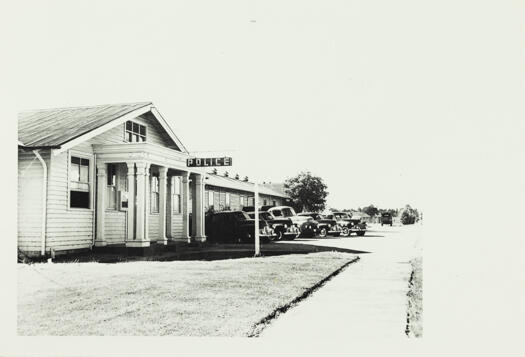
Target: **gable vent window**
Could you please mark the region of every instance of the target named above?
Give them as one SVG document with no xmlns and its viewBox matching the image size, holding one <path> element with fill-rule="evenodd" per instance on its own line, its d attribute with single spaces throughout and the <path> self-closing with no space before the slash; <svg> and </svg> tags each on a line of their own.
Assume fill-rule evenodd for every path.
<svg viewBox="0 0 525 357">
<path fill-rule="evenodd" d="M 146 140 L 146 126 L 131 121 L 127 121 L 126 124 L 125 136 L 125 140 L 128 142 L 145 142 Z"/>
<path fill-rule="evenodd" d="M 90 192 L 89 169 L 89 160 L 84 158 L 74 157 L 72 155 L 70 166 L 70 208 L 90 208 Z"/>
</svg>

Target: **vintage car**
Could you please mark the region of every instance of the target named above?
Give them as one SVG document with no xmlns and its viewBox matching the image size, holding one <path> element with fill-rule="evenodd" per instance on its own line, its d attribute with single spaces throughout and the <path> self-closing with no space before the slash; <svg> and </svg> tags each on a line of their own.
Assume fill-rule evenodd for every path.
<svg viewBox="0 0 525 357">
<path fill-rule="evenodd" d="M 366 231 L 366 223 L 359 218 L 352 219 L 348 213 L 344 212 L 334 212 L 325 216 L 325 217 L 336 220 L 338 224 L 342 226 L 341 236 L 348 236 L 352 233 L 356 233 L 359 236 L 364 236 Z"/>
<path fill-rule="evenodd" d="M 318 213 L 310 212 L 304 212 L 297 214 L 300 216 L 304 216 L 313 218 L 318 224 L 318 237 L 326 237 L 327 235 L 331 235 L 336 237 L 340 236 L 342 231 L 342 227 L 338 224 L 336 220 L 327 218 L 322 215 Z"/>
<path fill-rule="evenodd" d="M 352 225 L 350 228 L 350 233 L 356 233 L 357 236 L 364 236 L 366 232 L 367 226 L 366 222 L 361 218 L 357 217 L 352 217 L 351 216 L 350 221 Z"/>
<path fill-rule="evenodd" d="M 393 221 L 392 216 L 392 214 L 387 212 L 383 212 L 382 214 L 381 212 L 381 219 L 380 217 L 381 222 L 381 226 L 385 225 L 383 224 L 387 224 L 391 226 L 392 226 Z"/>
<path fill-rule="evenodd" d="M 275 239 L 279 240 L 284 239 L 289 239 L 293 240 L 300 235 L 300 230 L 297 226 L 293 224 L 292 220 L 288 218 L 277 218 L 273 216 L 270 212 L 260 211 L 259 214 L 259 218 L 267 222 L 270 227 L 274 230 L 275 235 Z M 255 217 L 255 212 L 248 212 L 248 214 L 253 220 Z"/>
<path fill-rule="evenodd" d="M 253 242 L 255 234 L 255 220 L 250 218 L 246 212 L 240 211 L 224 211 L 208 214 L 206 221 L 206 234 L 209 242 L 224 243 L 230 243 L 243 242 L 241 243 Z M 263 220 L 259 220 L 259 236 L 262 241 L 267 241 L 275 239 L 275 234 L 271 226 Z"/>
<path fill-rule="evenodd" d="M 267 212 L 271 213 L 275 218 L 289 218 L 300 230 L 300 237 L 314 237 L 317 233 L 318 229 L 317 227 L 318 223 L 311 217 L 303 216 L 298 216 L 292 207 L 286 206 L 276 206 L 276 207 L 269 208 Z"/>
</svg>

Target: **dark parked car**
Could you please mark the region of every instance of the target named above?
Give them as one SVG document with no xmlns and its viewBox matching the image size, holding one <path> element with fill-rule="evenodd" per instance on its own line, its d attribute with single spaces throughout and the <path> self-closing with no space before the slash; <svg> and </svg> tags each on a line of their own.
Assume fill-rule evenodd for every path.
<svg viewBox="0 0 525 357">
<path fill-rule="evenodd" d="M 255 234 L 255 220 L 250 218 L 246 212 L 240 211 L 224 211 L 208 214 L 206 222 L 206 234 L 210 242 L 230 243 L 243 242 L 253 242 Z M 259 235 L 262 241 L 274 240 L 275 234 L 272 228 L 263 220 L 259 220 Z"/>
<path fill-rule="evenodd" d="M 352 233 L 356 233 L 359 236 L 364 236 L 366 231 L 366 222 L 362 221 L 362 219 L 358 218 L 352 218 L 348 213 L 344 212 L 335 212 L 330 214 L 326 215 L 327 218 L 335 219 L 338 224 L 342 226 L 342 231 L 341 236 L 348 236 Z"/>
<path fill-rule="evenodd" d="M 392 219 L 392 215 L 391 213 L 383 212 L 385 213 L 381 213 L 381 226 L 383 226 L 385 224 L 392 226 L 393 221 Z"/>
<path fill-rule="evenodd" d="M 357 218 L 350 217 L 350 221 L 352 225 L 350 228 L 350 233 L 356 233 L 358 237 L 359 236 L 364 236 L 366 232 L 367 226 L 366 222 L 363 219 L 355 217 Z"/>
<path fill-rule="evenodd" d="M 268 212 L 272 214 L 276 218 L 289 218 L 294 224 L 298 226 L 301 232 L 300 237 L 313 237 L 317 234 L 318 230 L 318 223 L 311 217 L 301 216 L 297 215 L 293 208 L 288 206 L 279 206 L 268 209 Z"/>
<path fill-rule="evenodd" d="M 352 227 L 351 218 L 346 212 L 336 212 L 325 215 L 326 218 L 329 219 L 335 220 L 342 230 L 340 235 L 343 236 L 349 236 L 351 227 Z"/>
<path fill-rule="evenodd" d="M 276 218 L 270 212 L 259 211 L 259 218 L 267 222 L 270 227 L 274 230 L 275 235 L 275 239 L 294 239 L 299 236 L 300 230 L 297 226 L 293 224 L 292 220 L 288 218 Z M 255 218 L 255 212 L 249 212 L 248 214 L 252 219 Z"/>
<path fill-rule="evenodd" d="M 297 215 L 301 216 L 310 217 L 315 220 L 318 224 L 318 236 L 322 237 L 326 237 L 327 235 L 331 235 L 336 237 L 340 236 L 342 231 L 342 227 L 338 224 L 336 220 L 332 218 L 332 219 L 326 217 L 318 213 L 310 212 L 304 212 Z"/>
</svg>

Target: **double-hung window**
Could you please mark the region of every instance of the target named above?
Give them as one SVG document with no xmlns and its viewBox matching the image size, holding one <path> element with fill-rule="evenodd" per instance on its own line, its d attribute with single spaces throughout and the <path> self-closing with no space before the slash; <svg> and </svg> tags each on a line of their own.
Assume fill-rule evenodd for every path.
<svg viewBox="0 0 525 357">
<path fill-rule="evenodd" d="M 117 195 L 116 188 L 116 165 L 114 164 L 108 164 L 107 167 L 107 196 L 107 208 L 110 209 L 116 209 L 116 193 Z"/>
<path fill-rule="evenodd" d="M 173 176 L 172 181 L 172 213 L 181 213 L 181 177 L 179 176 Z"/>
<path fill-rule="evenodd" d="M 151 178 L 151 204 L 150 202 L 151 209 L 151 213 L 159 213 L 159 177 L 156 175 L 152 175 Z"/>
<path fill-rule="evenodd" d="M 213 191 L 208 191 L 208 207 L 210 208 L 214 208 L 214 200 Z"/>
<path fill-rule="evenodd" d="M 90 164 L 89 159 L 71 156 L 70 169 L 70 175 L 69 179 L 70 183 L 70 208 L 90 208 L 90 193 L 89 166 Z"/>
<path fill-rule="evenodd" d="M 126 122 L 125 131 L 125 140 L 128 142 L 145 142 L 146 140 L 146 126 L 136 123 L 132 121 L 128 121 Z"/>
</svg>

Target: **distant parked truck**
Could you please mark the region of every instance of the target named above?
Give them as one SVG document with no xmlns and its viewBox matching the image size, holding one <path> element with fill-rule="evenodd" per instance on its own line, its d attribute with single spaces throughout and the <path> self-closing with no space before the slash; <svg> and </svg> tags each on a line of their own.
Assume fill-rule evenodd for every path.
<svg viewBox="0 0 525 357">
<path fill-rule="evenodd" d="M 392 226 L 393 221 L 392 216 L 392 214 L 386 212 L 381 214 L 381 226 L 383 226 L 385 224 Z"/>
</svg>

